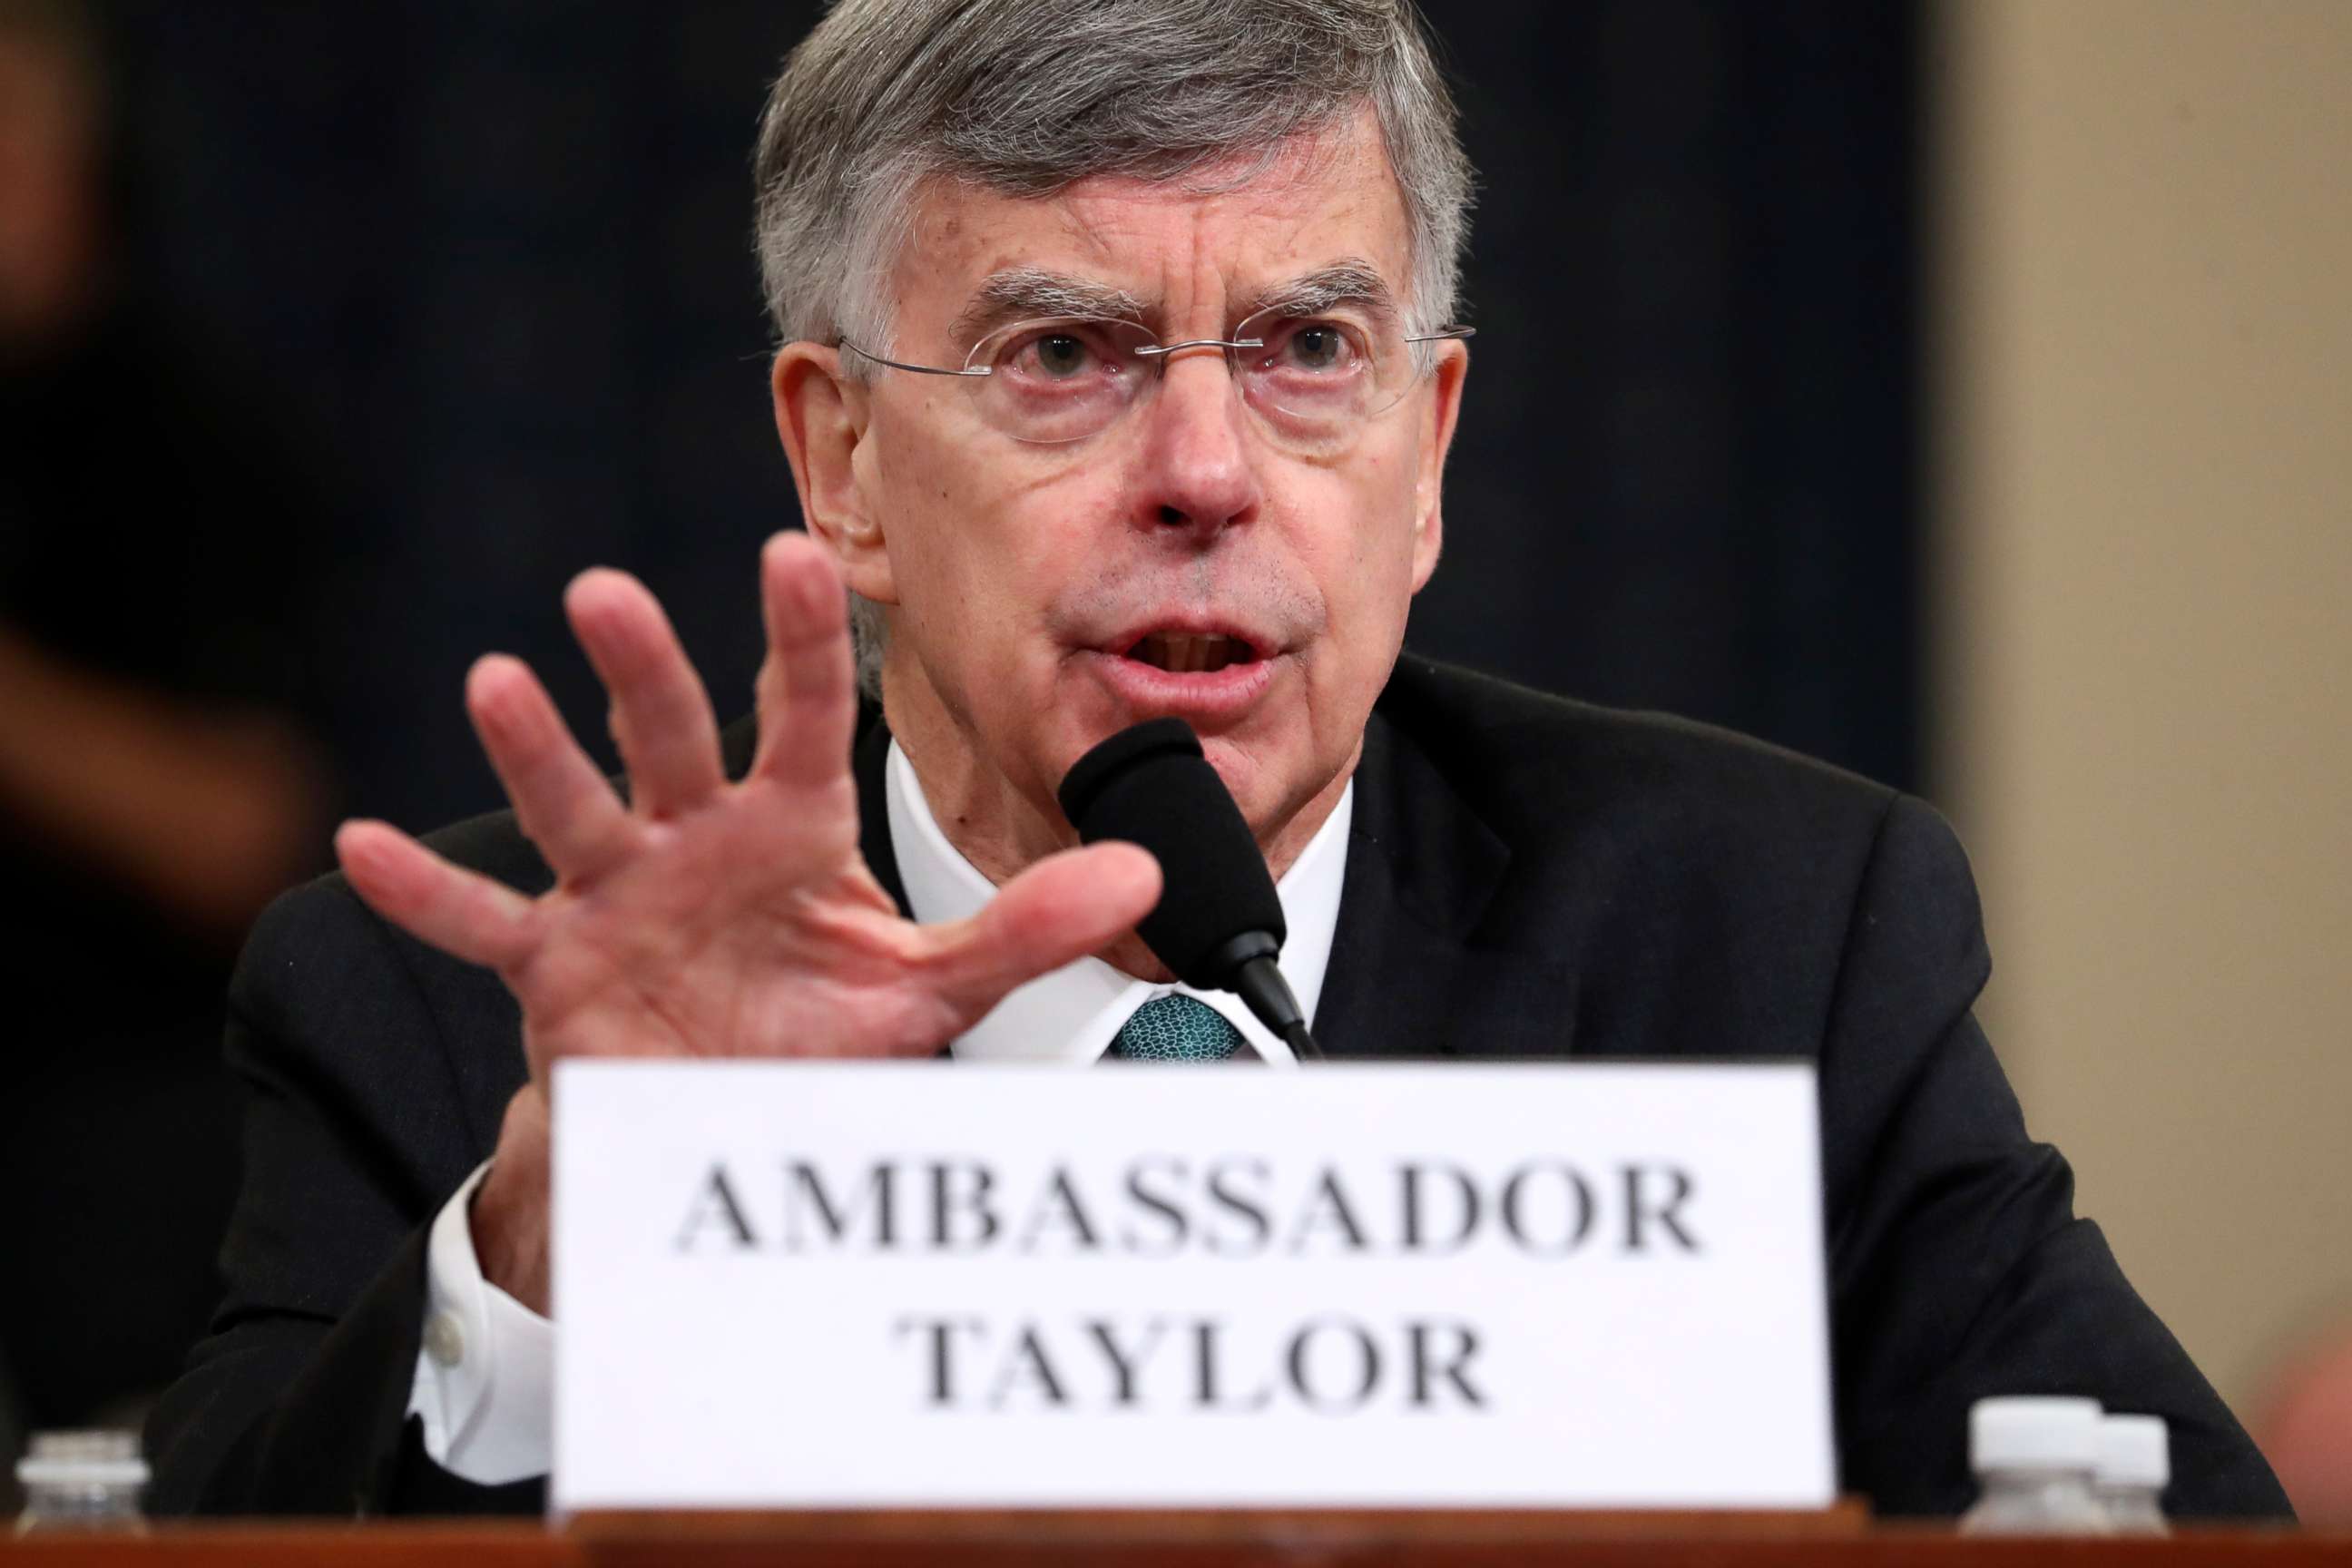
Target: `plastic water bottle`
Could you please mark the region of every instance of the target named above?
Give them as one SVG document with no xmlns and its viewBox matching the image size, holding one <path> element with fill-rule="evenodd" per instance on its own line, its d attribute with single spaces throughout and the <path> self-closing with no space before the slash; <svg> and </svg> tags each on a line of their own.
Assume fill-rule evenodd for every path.
<svg viewBox="0 0 2352 1568">
<path fill-rule="evenodd" d="M 2100 1458 L 2095 1486 L 2116 1534 L 2164 1535 L 2170 1533 L 2159 1500 L 2169 1480 L 2168 1434 L 2165 1421 L 2158 1416 L 2109 1415 L 2102 1420 Z"/>
<path fill-rule="evenodd" d="M 1981 1488 L 1979 1500 L 1960 1519 L 1960 1531 L 1972 1534 L 2105 1535 L 2114 1531 L 2095 1487 L 2101 1449 L 2102 1409 L 2095 1399 L 2064 1397 L 2009 1397 L 1979 1400 L 1970 1412 L 1970 1459 Z"/>
<path fill-rule="evenodd" d="M 15 1471 L 26 1498 L 16 1529 L 18 1535 L 71 1531 L 143 1532 L 141 1500 L 150 1471 L 139 1450 L 138 1434 L 127 1430 L 36 1433 L 26 1455 L 18 1461 Z"/>
</svg>

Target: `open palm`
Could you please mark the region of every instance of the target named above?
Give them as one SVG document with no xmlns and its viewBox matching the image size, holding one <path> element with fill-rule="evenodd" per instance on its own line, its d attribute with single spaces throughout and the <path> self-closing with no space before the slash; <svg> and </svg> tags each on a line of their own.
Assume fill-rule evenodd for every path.
<svg viewBox="0 0 2352 1568">
<path fill-rule="evenodd" d="M 1146 913 L 1159 892 L 1158 868 L 1140 849 L 1112 844 L 1066 852 L 1032 866 L 972 920 L 932 928 L 904 921 L 860 858 L 856 793 L 848 761 L 857 710 L 842 586 L 824 550 L 800 534 L 782 534 L 762 552 L 761 580 L 770 647 L 758 683 L 759 750 L 743 780 L 725 779 L 712 706 L 652 594 L 619 572 L 589 572 L 566 593 L 567 615 L 611 697 L 613 730 L 631 784 L 625 805 L 569 732 L 540 683 L 519 660 L 488 656 L 469 674 L 467 706 L 522 827 L 557 875 L 554 889 L 534 899 L 447 862 L 387 824 L 354 821 L 338 834 L 338 854 L 355 889 L 383 917 L 434 946 L 496 971 L 520 1002 L 533 1083 L 568 1056 L 927 1056 L 975 1022 L 1013 986 L 1107 944 Z"/>
</svg>

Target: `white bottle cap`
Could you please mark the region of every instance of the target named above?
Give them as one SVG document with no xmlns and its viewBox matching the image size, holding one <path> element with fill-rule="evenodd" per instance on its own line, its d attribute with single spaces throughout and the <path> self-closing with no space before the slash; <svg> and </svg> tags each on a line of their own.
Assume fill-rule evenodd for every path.
<svg viewBox="0 0 2352 1568">
<path fill-rule="evenodd" d="M 15 1473 L 19 1483 L 27 1487 L 89 1488 L 142 1486 L 150 1479 L 148 1464 L 140 1455 L 138 1434 L 125 1431 L 70 1431 L 37 1433 L 26 1456 L 17 1461 Z"/>
<path fill-rule="evenodd" d="M 2101 1423 L 2101 1448 L 2097 1472 L 2099 1483 L 2105 1486 L 2145 1488 L 2160 1490 L 2169 1483 L 2168 1435 L 2166 1421 L 2154 1415 L 2108 1415 Z"/>
<path fill-rule="evenodd" d="M 2101 1455 L 2101 1407 L 2095 1400 L 2077 1397 L 2021 1396 L 1979 1399 L 1970 1412 L 1970 1449 L 1972 1468 L 1979 1474 L 1996 1470 L 2095 1470 Z"/>
</svg>

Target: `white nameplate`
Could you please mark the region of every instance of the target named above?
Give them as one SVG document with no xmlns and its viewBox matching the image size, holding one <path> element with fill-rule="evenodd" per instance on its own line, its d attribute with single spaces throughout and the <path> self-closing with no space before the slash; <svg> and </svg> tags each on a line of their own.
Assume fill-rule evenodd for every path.
<svg viewBox="0 0 2352 1568">
<path fill-rule="evenodd" d="M 555 1076 L 553 1293 L 558 1328 L 552 1500 L 559 1510 L 903 1506 L 1365 1506 L 1821 1507 L 1834 1492 L 1813 1073 L 1807 1066 L 1322 1066 L 1297 1071 L 1230 1068 L 567 1062 Z"/>
</svg>

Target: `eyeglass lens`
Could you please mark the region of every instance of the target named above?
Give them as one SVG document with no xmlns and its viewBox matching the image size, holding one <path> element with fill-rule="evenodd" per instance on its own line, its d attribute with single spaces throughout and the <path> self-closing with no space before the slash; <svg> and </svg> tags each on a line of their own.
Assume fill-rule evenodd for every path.
<svg viewBox="0 0 2352 1568">
<path fill-rule="evenodd" d="M 1270 434 L 1286 445 L 1310 449 L 1328 447 L 1351 437 L 1363 420 L 1399 402 L 1413 378 L 1414 356 L 1400 331 L 1343 314 L 1304 317 L 1265 311 L 1238 324 L 1223 350 L 1243 398 Z M 989 424 L 1023 441 L 1050 445 L 1077 440 L 1107 428 L 1158 381 L 1170 357 L 1144 353 L 1160 346 L 1151 331 L 1129 321 L 1056 317 L 1018 323 L 992 332 L 973 347 L 965 367 L 990 372 L 966 382 Z"/>
</svg>

